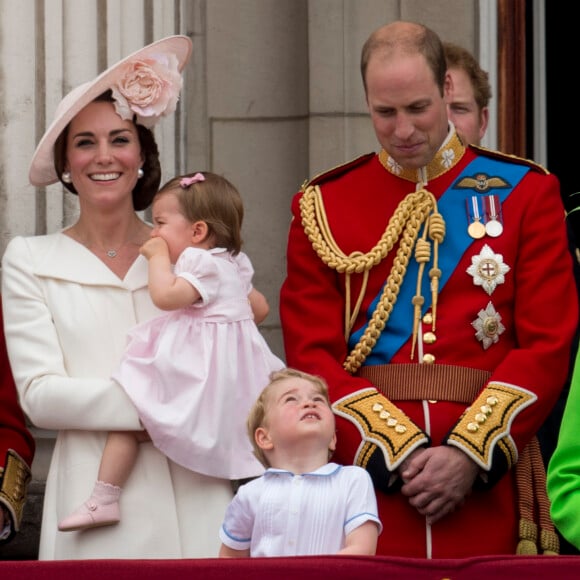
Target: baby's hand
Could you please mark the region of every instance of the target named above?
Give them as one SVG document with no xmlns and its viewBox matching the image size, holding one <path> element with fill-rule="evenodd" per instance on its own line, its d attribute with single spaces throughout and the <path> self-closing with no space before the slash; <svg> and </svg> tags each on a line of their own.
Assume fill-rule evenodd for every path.
<svg viewBox="0 0 580 580">
<path fill-rule="evenodd" d="M 148 240 L 141 246 L 140 251 L 141 254 L 148 259 L 149 259 L 156 255 L 163 254 L 168 254 L 168 248 L 167 244 L 163 238 L 159 237 L 153 237 Z"/>
</svg>

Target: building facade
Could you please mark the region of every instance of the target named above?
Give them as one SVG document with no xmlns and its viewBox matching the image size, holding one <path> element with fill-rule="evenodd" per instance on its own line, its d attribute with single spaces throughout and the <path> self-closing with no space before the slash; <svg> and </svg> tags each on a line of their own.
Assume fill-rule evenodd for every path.
<svg viewBox="0 0 580 580">
<path fill-rule="evenodd" d="M 207 169 L 224 175 L 238 187 L 245 202 L 244 249 L 252 259 L 256 272 L 254 283 L 268 298 L 272 311 L 260 328 L 274 352 L 284 358 L 278 311 L 278 293 L 285 274 L 285 248 L 290 216 L 290 200 L 305 179 L 378 147 L 367 113 L 359 67 L 360 50 L 369 33 L 384 23 L 399 19 L 424 22 L 442 36 L 471 50 L 494 77 L 495 2 L 487 0 L 0 0 L 0 254 L 13 236 L 50 233 L 74 223 L 77 211 L 76 198 L 59 185 L 36 189 L 28 183 L 28 166 L 36 145 L 52 118 L 58 102 L 70 89 L 94 77 L 111 64 L 152 41 L 174 34 L 187 34 L 194 42 L 193 55 L 184 73 L 184 88 L 175 117 L 162 120 L 155 130 L 162 158 L 162 183 L 176 174 Z M 16 540 L 0 551 L 0 558 L 35 559 L 44 481 L 55 434 L 33 428 L 38 444 L 24 529 Z M 489 129 L 493 146 L 494 122 Z"/>
</svg>

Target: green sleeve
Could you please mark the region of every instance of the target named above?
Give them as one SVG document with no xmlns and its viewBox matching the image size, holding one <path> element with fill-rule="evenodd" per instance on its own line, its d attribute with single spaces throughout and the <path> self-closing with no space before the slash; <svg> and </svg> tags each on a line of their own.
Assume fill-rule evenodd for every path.
<svg viewBox="0 0 580 580">
<path fill-rule="evenodd" d="M 547 489 L 551 504 L 551 515 L 555 525 L 567 541 L 580 550 L 580 436 L 578 435 L 580 427 L 580 348 L 577 353 L 570 389 L 561 424 L 556 448 L 549 463 L 547 474 Z"/>
</svg>

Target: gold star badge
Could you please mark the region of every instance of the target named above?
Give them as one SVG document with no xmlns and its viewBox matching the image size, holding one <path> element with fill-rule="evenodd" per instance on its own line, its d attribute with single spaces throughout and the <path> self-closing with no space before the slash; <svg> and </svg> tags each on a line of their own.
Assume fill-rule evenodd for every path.
<svg viewBox="0 0 580 580">
<path fill-rule="evenodd" d="M 485 309 L 480 310 L 477 318 L 472 322 L 472 326 L 476 329 L 476 337 L 482 344 L 485 351 L 494 343 L 497 343 L 501 334 L 505 331 L 505 327 L 501 322 L 501 316 L 495 309 L 491 301 L 490 301 Z"/>
</svg>

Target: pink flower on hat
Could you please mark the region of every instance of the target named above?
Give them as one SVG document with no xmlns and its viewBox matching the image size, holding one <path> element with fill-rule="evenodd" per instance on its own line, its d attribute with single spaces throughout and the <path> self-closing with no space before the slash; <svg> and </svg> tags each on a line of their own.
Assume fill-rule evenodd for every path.
<svg viewBox="0 0 580 580">
<path fill-rule="evenodd" d="M 178 59 L 173 53 L 150 58 L 144 58 L 130 62 L 123 66 L 119 72 L 119 81 L 112 86 L 112 95 L 115 100 L 115 109 L 122 119 L 129 120 L 136 114 L 138 123 L 148 128 L 152 127 L 161 116 L 170 115 L 175 111 L 183 81 L 178 68 Z"/>
</svg>

